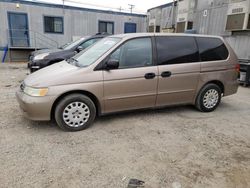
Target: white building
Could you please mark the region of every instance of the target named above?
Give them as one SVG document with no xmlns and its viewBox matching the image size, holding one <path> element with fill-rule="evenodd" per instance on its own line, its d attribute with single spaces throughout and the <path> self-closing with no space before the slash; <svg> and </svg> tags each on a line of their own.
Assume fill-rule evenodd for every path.
<svg viewBox="0 0 250 188">
<path fill-rule="evenodd" d="M 22 61 L 27 60 L 29 52 L 35 49 L 53 47 L 57 47 L 66 43 L 77 37 L 95 34 L 99 32 L 107 32 L 111 34 L 117 34 L 131 32 L 146 32 L 146 15 L 140 14 L 132 14 L 128 13 L 93 9 L 46 3 L 41 3 L 32 1 L 18 0 L 0 0 L 0 16 L 1 20 L 0 35 L 0 57 L 3 57 L 4 51 L 3 53 L 4 47 L 8 45 L 11 56 L 11 61 L 18 60 Z"/>
</svg>

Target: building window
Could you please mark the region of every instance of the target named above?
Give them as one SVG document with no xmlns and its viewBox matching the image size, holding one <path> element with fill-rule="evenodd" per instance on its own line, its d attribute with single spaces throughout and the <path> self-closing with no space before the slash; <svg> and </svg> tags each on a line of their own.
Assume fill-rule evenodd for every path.
<svg viewBox="0 0 250 188">
<path fill-rule="evenodd" d="M 156 31 L 154 32 L 159 33 L 160 31 L 160 26 L 156 26 Z"/>
<path fill-rule="evenodd" d="M 63 32 L 63 17 L 58 17 L 48 16 L 44 16 L 44 32 L 49 33 L 58 33 L 62 34 Z"/>
<path fill-rule="evenodd" d="M 99 33 L 103 33 L 114 34 L 114 22 L 104 21 L 99 21 L 99 27 L 98 31 Z"/>
<path fill-rule="evenodd" d="M 189 30 L 193 29 L 193 22 L 189 21 L 187 25 L 187 30 Z"/>
<path fill-rule="evenodd" d="M 148 32 L 153 33 L 154 31 L 154 26 L 149 26 L 148 31 Z"/>
</svg>

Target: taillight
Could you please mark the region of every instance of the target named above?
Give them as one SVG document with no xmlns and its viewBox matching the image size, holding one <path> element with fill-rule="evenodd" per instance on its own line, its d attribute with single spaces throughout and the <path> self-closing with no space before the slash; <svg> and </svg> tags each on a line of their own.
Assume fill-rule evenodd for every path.
<svg viewBox="0 0 250 188">
<path fill-rule="evenodd" d="M 240 64 L 236 64 L 235 67 L 235 69 L 239 74 L 240 70 Z"/>
</svg>

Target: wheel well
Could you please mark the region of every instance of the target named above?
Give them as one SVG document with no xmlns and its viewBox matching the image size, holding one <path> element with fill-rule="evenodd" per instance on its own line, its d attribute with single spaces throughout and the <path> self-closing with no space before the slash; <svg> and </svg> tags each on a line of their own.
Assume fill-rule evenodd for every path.
<svg viewBox="0 0 250 188">
<path fill-rule="evenodd" d="M 224 94 L 224 85 L 221 81 L 217 80 L 213 80 L 211 81 L 210 81 L 206 83 L 200 88 L 198 93 L 197 93 L 195 98 L 193 99 L 195 99 L 194 103 L 196 103 L 197 100 L 200 92 L 201 92 L 202 88 L 203 88 L 208 84 L 216 84 L 218 87 L 219 85 L 219 87 L 221 90 L 222 94 Z"/>
<path fill-rule="evenodd" d="M 95 115 L 99 115 L 100 113 L 100 109 L 101 107 L 99 102 L 96 96 L 93 94 L 87 91 L 79 90 L 73 90 L 75 91 L 70 91 L 63 94 L 58 97 L 55 101 L 52 106 L 51 113 L 51 119 L 54 119 L 54 115 L 56 106 L 60 101 L 63 98 L 68 95 L 73 94 L 82 94 L 88 96 L 94 103 L 96 108 L 96 112 L 97 114 Z"/>
<path fill-rule="evenodd" d="M 216 80 L 212 80 L 214 81 L 211 81 L 205 84 L 204 86 L 211 83 L 215 84 L 219 86 L 223 94 L 224 92 L 224 84 L 220 81 Z"/>
</svg>

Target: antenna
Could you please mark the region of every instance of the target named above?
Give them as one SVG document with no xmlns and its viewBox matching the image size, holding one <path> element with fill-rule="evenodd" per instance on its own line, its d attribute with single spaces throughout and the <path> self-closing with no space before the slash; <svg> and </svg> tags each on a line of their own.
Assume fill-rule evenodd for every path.
<svg viewBox="0 0 250 188">
<path fill-rule="evenodd" d="M 136 5 L 129 4 L 127 5 L 131 8 L 129 8 L 132 15 L 132 11 L 135 6 Z"/>
</svg>

